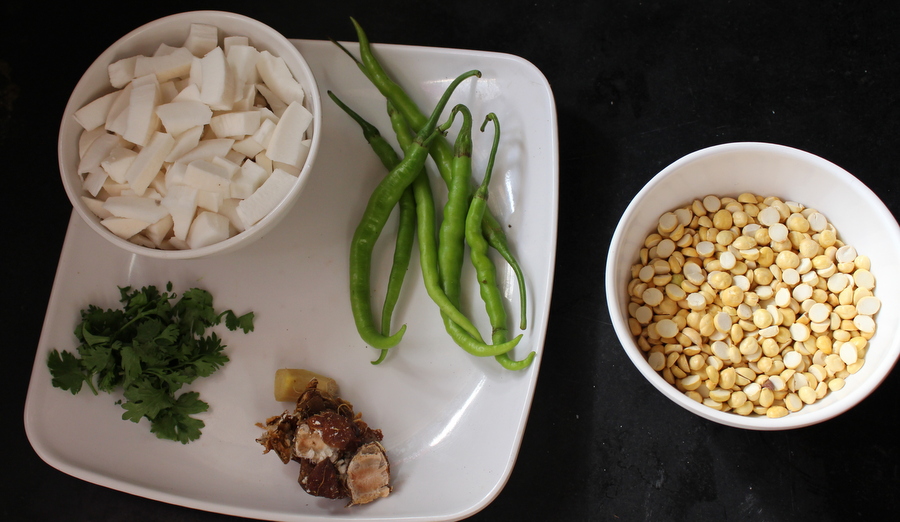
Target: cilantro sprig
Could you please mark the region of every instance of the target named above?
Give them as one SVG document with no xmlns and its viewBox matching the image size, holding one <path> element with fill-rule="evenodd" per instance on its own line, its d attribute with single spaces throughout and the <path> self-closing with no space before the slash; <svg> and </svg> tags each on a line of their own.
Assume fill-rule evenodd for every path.
<svg viewBox="0 0 900 522">
<path fill-rule="evenodd" d="M 121 388 L 124 397 L 122 418 L 136 423 L 145 418 L 150 421 L 150 429 L 158 438 L 178 441 L 185 444 L 200 437 L 204 422 L 192 416 L 207 411 L 209 406 L 193 391 L 179 393 L 182 387 L 190 384 L 197 378 L 209 376 L 229 361 L 223 342 L 214 332 L 206 333 L 208 329 L 223 322 L 230 331 L 240 329 L 245 333 L 253 332 L 253 312 L 238 316 L 231 310 L 215 311 L 211 293 L 199 288 L 188 289 L 179 299 L 170 281 L 162 293 L 153 285 L 136 290 L 119 286 L 121 309 L 105 309 L 91 304 L 81 311 L 81 320 L 73 332 L 79 343 L 75 352 L 53 350 L 47 359 L 53 386 L 78 395 L 86 384 L 95 396 L 102 392 L 111 393 Z"/>
</svg>

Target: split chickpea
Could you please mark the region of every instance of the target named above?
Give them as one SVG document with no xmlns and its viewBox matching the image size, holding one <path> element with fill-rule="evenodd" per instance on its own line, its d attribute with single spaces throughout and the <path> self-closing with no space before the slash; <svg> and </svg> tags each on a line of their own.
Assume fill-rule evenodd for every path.
<svg viewBox="0 0 900 522">
<path fill-rule="evenodd" d="M 822 213 L 795 202 L 747 193 L 734 197 L 706 196 L 660 216 L 657 229 L 646 238 L 628 285 L 630 328 L 652 368 L 690 398 L 717 410 L 776 418 L 794 413 L 842 388 L 846 379 L 863 367 L 869 340 L 876 332 L 875 318 L 882 304 L 874 294 L 875 282 L 869 259 L 841 240 L 838 232 Z"/>
</svg>

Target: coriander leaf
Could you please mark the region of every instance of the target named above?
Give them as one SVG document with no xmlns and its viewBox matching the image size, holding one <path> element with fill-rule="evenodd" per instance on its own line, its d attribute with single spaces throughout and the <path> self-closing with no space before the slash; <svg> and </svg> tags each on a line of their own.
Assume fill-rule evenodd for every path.
<svg viewBox="0 0 900 522">
<path fill-rule="evenodd" d="M 231 310 L 227 310 L 222 314 L 225 318 L 225 322 L 226 326 L 229 330 L 234 331 L 239 328 L 243 330 L 244 333 L 248 333 L 254 330 L 253 320 L 254 316 L 254 312 L 249 312 L 239 317 Z"/>
<path fill-rule="evenodd" d="M 52 386 L 70 391 L 74 396 L 81 391 L 83 383 L 87 382 L 90 387 L 90 376 L 83 371 L 81 364 L 77 358 L 69 352 L 65 351 L 61 353 L 57 350 L 53 350 L 49 355 L 48 360 L 48 364 L 52 377 Z M 98 393 L 92 389 L 95 395 Z"/>
<path fill-rule="evenodd" d="M 153 382 L 144 380 L 140 380 L 124 390 L 124 396 L 127 400 L 122 406 L 127 411 L 123 415 L 123 419 L 130 420 L 134 422 L 139 422 L 140 418 L 145 416 L 152 420 L 156 417 L 158 413 L 174 404 L 174 399 L 168 391 L 155 386 Z"/>
<path fill-rule="evenodd" d="M 159 438 L 178 441 L 185 444 L 200 437 L 201 429 L 206 425 L 203 421 L 189 416 L 192 414 L 201 413 L 208 410 L 208 404 L 199 399 L 199 394 L 195 392 L 187 392 L 180 395 L 174 405 L 162 411 L 152 422 L 151 431 Z"/>
</svg>

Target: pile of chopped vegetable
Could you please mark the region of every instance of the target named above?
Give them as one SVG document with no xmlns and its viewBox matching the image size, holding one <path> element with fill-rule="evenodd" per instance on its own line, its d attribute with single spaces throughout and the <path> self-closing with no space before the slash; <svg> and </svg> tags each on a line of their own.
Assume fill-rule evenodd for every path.
<svg viewBox="0 0 900 522">
<path fill-rule="evenodd" d="M 190 384 L 199 377 L 207 377 L 229 361 L 221 339 L 213 332 L 207 334 L 207 329 L 224 322 L 229 330 L 253 331 L 253 312 L 238 316 L 231 310 L 216 312 L 210 292 L 197 288 L 188 289 L 178 300 L 170 282 L 163 293 L 154 286 L 146 286 L 138 290 L 120 286 L 122 309 L 104 309 L 93 304 L 81 311 L 81 320 L 74 332 L 79 344 L 75 352 L 53 350 L 47 359 L 53 386 L 78 395 L 85 384 L 96 396 L 101 392 L 112 393 L 121 389 L 124 397 L 122 418 L 136 423 L 146 417 L 150 422 L 150 429 L 158 438 L 178 441 L 185 444 L 200 437 L 204 422 L 192 416 L 207 411 L 209 407 L 194 390 L 177 394 L 183 386 Z"/>
</svg>

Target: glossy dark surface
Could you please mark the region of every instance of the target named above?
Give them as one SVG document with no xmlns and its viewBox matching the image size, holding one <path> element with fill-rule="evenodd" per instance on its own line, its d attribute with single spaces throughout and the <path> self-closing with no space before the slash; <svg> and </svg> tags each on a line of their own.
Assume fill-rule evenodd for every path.
<svg viewBox="0 0 900 522">
<path fill-rule="evenodd" d="M 290 38 L 354 40 L 349 15 L 358 18 L 374 42 L 495 51 L 518 55 L 534 63 L 549 79 L 557 102 L 560 143 L 560 208 L 556 279 L 542 369 L 520 454 L 508 484 L 495 501 L 471 520 L 820 520 L 875 520 L 900 509 L 900 459 L 897 369 L 869 399 L 839 418 L 812 427 L 786 432 L 749 432 L 716 425 L 681 410 L 649 386 L 621 351 L 607 316 L 603 275 L 607 246 L 621 212 L 644 183 L 669 163 L 694 150 L 730 141 L 767 141 L 796 147 L 824 157 L 858 176 L 900 216 L 900 115 L 899 8 L 889 2 L 770 2 L 718 1 L 626 2 L 396 2 L 158 2 L 99 4 L 68 2 L 52 8 L 19 0 L 8 1 L 0 17 L 0 146 L 6 190 L 2 208 L 6 228 L 4 313 L 3 490 L 0 515 L 3 520 L 134 521 L 220 521 L 234 518 L 160 503 L 103 488 L 70 477 L 43 463 L 30 447 L 23 428 L 22 413 L 36 347 L 71 208 L 58 179 L 56 138 L 60 117 L 72 86 L 97 55 L 123 34 L 151 20 L 180 11 L 211 8 L 234 11 L 262 20 Z"/>
</svg>

